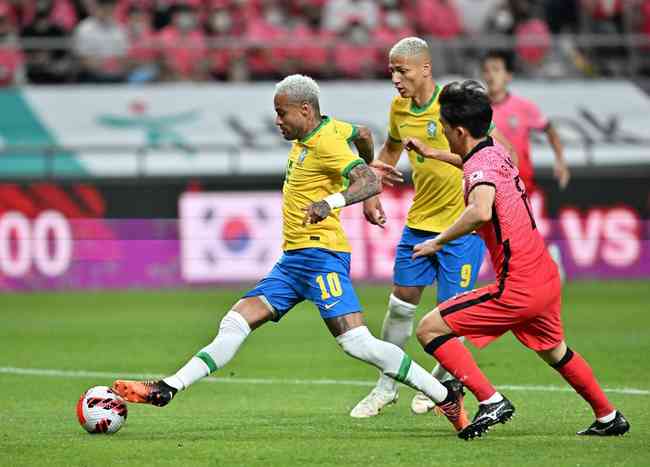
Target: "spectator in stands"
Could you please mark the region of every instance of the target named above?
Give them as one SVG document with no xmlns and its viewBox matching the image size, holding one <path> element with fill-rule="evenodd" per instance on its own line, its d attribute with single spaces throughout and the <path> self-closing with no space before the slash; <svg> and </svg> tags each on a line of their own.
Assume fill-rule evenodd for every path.
<svg viewBox="0 0 650 467">
<path fill-rule="evenodd" d="M 126 24 L 132 11 L 135 10 L 145 12 L 149 15 L 150 19 L 151 27 L 153 30 L 153 20 L 152 18 L 155 10 L 156 0 L 117 0 L 115 15 L 116 20 L 122 24 Z"/>
<path fill-rule="evenodd" d="M 287 11 L 282 2 L 271 1 L 267 0 L 263 7 L 262 15 L 251 19 L 248 23 L 245 38 L 250 47 L 248 51 L 248 66 L 252 76 L 261 79 L 277 79 L 286 73 L 289 67 L 289 56 L 287 44 L 289 39 L 289 32 L 286 26 L 289 20 Z"/>
<path fill-rule="evenodd" d="M 334 59 L 338 74 L 346 78 L 354 78 L 369 79 L 374 77 L 376 69 L 376 47 L 370 43 L 370 32 L 365 25 L 356 21 L 352 21 L 339 35 L 339 41 L 335 47 L 334 52 Z"/>
<path fill-rule="evenodd" d="M 518 23 L 515 28 L 515 50 L 522 63 L 529 67 L 537 67 L 541 65 L 549 51 L 551 43 L 550 33 L 547 24 L 539 18 L 530 18 Z"/>
<path fill-rule="evenodd" d="M 641 14 L 641 22 L 639 28 L 638 28 L 640 33 L 645 36 L 646 42 L 641 48 L 643 50 L 647 52 L 650 48 L 650 0 L 641 0 L 640 6 Z"/>
<path fill-rule="evenodd" d="M 22 24 L 23 28 L 34 23 L 35 17 L 45 11 L 49 12 L 47 19 L 49 23 L 58 27 L 67 32 L 72 31 L 78 22 L 78 15 L 74 5 L 70 0 L 35 0 L 37 1 L 25 2 L 21 13 L 22 19 Z"/>
<path fill-rule="evenodd" d="M 623 33 L 623 0 L 582 0 L 588 22 L 588 27 L 591 32 L 603 34 L 619 33 Z"/>
<path fill-rule="evenodd" d="M 463 12 L 460 15 L 461 23 L 461 27 L 464 33 L 469 36 L 475 37 L 486 32 L 488 27 L 489 18 L 499 7 L 503 3 L 502 0 L 455 0 L 455 5 L 458 12 Z"/>
<path fill-rule="evenodd" d="M 157 79 L 160 73 L 159 52 L 156 35 L 152 28 L 150 11 L 137 6 L 131 6 L 127 13 L 125 26 L 129 44 L 128 52 L 129 66 L 129 70 L 128 82 L 139 83 L 153 81 Z"/>
<path fill-rule="evenodd" d="M 415 36 L 415 31 L 408 25 L 406 17 L 400 8 L 398 2 L 390 0 L 392 3 L 382 14 L 380 25 L 372 34 L 372 42 L 376 47 L 376 71 L 378 75 L 386 77 L 389 76 L 389 71 L 386 65 L 390 48 L 403 37 Z M 382 4 L 387 5 L 386 0 Z"/>
<path fill-rule="evenodd" d="M 453 0 L 417 0 L 415 6 L 414 13 L 416 20 L 416 25 L 419 34 L 427 36 L 428 35 L 442 39 L 451 39 L 459 37 L 462 33 L 462 27 L 459 13 L 455 5 Z"/>
<path fill-rule="evenodd" d="M 608 36 L 614 40 L 624 32 L 623 0 L 582 0 L 584 8 L 583 20 L 585 32 L 596 34 L 604 39 Z M 622 70 L 622 66 L 621 62 L 627 52 L 623 46 L 598 46 L 596 47 L 591 47 L 588 52 L 596 66 L 602 74 L 611 75 L 619 74 Z"/>
<path fill-rule="evenodd" d="M 193 7 L 186 5 L 177 5 L 172 15 L 172 23 L 159 32 L 159 41 L 161 48 L 163 68 L 163 79 L 170 80 L 184 80 L 201 81 L 207 77 L 207 49 L 204 34 L 198 22 L 197 12 Z"/>
<path fill-rule="evenodd" d="M 545 5 L 545 15 L 551 33 L 556 34 L 566 32 L 570 32 L 574 33 L 578 32 L 579 24 L 579 0 L 546 0 Z"/>
<path fill-rule="evenodd" d="M 290 30 L 290 34 L 291 40 L 288 45 L 289 63 L 289 71 L 293 73 L 298 72 L 306 73 L 316 78 L 322 78 L 328 76 L 328 65 L 330 53 L 327 45 L 334 36 L 334 34 L 328 31 L 321 31 L 313 27 L 308 23 L 307 19 L 298 17 L 293 20 Z"/>
<path fill-rule="evenodd" d="M 226 8 L 215 1 L 208 13 L 206 25 L 206 38 L 208 42 L 208 65 L 209 73 L 214 79 L 240 81 L 246 79 L 248 75 L 245 58 L 245 48 L 239 46 L 235 41 L 242 36 L 243 29 L 237 27 L 231 8 Z"/>
<path fill-rule="evenodd" d="M 373 0 L 329 0 L 324 6 L 322 22 L 322 27 L 329 31 L 339 33 L 348 28 L 350 24 L 356 23 L 364 27 L 369 31 L 375 30 L 379 23 L 379 6 L 377 2 Z"/>
<path fill-rule="evenodd" d="M 10 7 L 5 4 L 0 4 L 0 86 L 7 86 L 21 84 L 24 80 L 24 59 L 19 47 L 16 31 L 16 19 Z"/>
<path fill-rule="evenodd" d="M 79 79 L 84 82 L 109 83 L 122 82 L 126 75 L 128 40 L 125 29 L 115 21 L 113 17 L 115 5 L 115 0 L 97 0 L 97 5 L 92 15 L 79 23 L 74 33 L 74 45 L 75 51 L 80 60 Z"/>
<path fill-rule="evenodd" d="M 166 27 L 172 23 L 175 13 L 179 7 L 187 7 L 192 8 L 199 17 L 206 0 L 154 0 L 153 11 L 153 25 L 155 30 L 160 30 Z"/>
<path fill-rule="evenodd" d="M 453 48 L 447 41 L 458 38 L 462 35 L 462 27 L 459 13 L 453 0 L 416 0 L 415 7 L 413 13 L 415 19 L 414 23 L 419 35 L 432 37 L 430 44 L 430 49 L 432 57 L 432 76 L 439 76 L 444 73 L 459 72 L 464 64 L 461 53 L 461 49 Z"/>
<path fill-rule="evenodd" d="M 26 25 L 21 34 L 25 41 L 33 40 L 38 42 L 31 45 L 27 42 L 23 43 L 26 56 L 27 77 L 30 83 L 45 84 L 53 84 L 66 82 L 71 79 L 73 63 L 71 55 L 67 46 L 67 35 L 53 11 L 54 5 L 52 1 L 46 0 L 39 0 L 35 3 L 31 18 L 31 22 Z M 58 42 L 61 48 L 54 48 Z"/>
<path fill-rule="evenodd" d="M 71 0 L 74 6 L 78 16 L 78 20 L 82 20 L 90 16 L 91 16 L 92 12 L 96 6 L 96 0 Z"/>
<path fill-rule="evenodd" d="M 324 7 L 328 0 L 293 0 L 294 7 L 298 13 L 307 23 L 313 30 L 317 30 L 322 29 L 322 14 Z"/>
</svg>

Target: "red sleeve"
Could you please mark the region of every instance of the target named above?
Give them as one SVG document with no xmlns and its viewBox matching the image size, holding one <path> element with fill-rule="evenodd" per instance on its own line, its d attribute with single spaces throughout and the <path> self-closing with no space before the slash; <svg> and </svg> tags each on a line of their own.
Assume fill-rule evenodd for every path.
<svg viewBox="0 0 650 467">
<path fill-rule="evenodd" d="M 533 129 L 540 130 L 545 130 L 549 123 L 549 120 L 543 114 L 537 105 L 531 101 L 527 101 L 527 112 L 528 126 Z"/>
</svg>

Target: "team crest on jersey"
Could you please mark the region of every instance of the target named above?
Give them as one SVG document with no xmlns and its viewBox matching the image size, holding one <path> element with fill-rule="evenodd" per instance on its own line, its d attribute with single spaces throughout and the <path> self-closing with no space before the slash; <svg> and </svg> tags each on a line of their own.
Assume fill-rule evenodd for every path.
<svg viewBox="0 0 650 467">
<path fill-rule="evenodd" d="M 483 172 L 479 170 L 472 173 L 471 173 L 469 178 L 470 180 L 470 182 L 474 182 L 483 178 Z"/>
<path fill-rule="evenodd" d="M 434 138 L 436 135 L 437 130 L 437 126 L 436 122 L 432 120 L 428 122 L 426 130 L 428 135 L 430 138 Z"/>
<path fill-rule="evenodd" d="M 302 166 L 307 155 L 308 151 L 308 149 L 307 148 L 303 148 L 300 153 L 297 161 L 297 165 Z"/>
<path fill-rule="evenodd" d="M 512 115 L 508 117 L 508 123 L 511 128 L 517 128 L 519 125 L 519 120 L 517 116 L 516 115 Z"/>
</svg>

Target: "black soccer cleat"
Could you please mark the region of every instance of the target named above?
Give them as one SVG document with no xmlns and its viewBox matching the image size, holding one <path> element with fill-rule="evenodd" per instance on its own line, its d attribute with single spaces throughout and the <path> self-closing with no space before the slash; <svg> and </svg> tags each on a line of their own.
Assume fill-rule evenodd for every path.
<svg viewBox="0 0 650 467">
<path fill-rule="evenodd" d="M 149 404 L 160 407 L 167 405 L 173 398 L 178 391 L 161 380 L 157 381 L 139 381 L 117 380 L 112 384 L 112 390 L 129 402 Z"/>
<path fill-rule="evenodd" d="M 496 403 L 488 404 L 480 404 L 478 410 L 471 423 L 457 434 L 460 439 L 469 440 L 481 436 L 488 431 L 491 426 L 500 423 L 504 424 L 512 418 L 515 412 L 515 407 L 507 398 L 503 397 L 503 400 Z"/>
<path fill-rule="evenodd" d="M 587 428 L 578 432 L 577 435 L 586 436 L 622 436 L 630 430 L 630 424 L 622 414 L 618 410 L 614 419 L 607 423 L 603 423 L 596 420 Z"/>
</svg>

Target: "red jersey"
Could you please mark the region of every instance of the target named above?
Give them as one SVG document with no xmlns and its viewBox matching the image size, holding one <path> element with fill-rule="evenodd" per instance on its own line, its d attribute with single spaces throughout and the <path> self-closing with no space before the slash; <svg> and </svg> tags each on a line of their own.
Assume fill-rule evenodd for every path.
<svg viewBox="0 0 650 467">
<path fill-rule="evenodd" d="M 518 156 L 519 173 L 529 193 L 533 191 L 534 186 L 533 179 L 533 167 L 530 152 L 530 130 L 544 130 L 549 124 L 548 120 L 534 103 L 516 95 L 509 94 L 502 102 L 492 104 L 493 114 L 493 120 L 499 130 L 511 143 Z"/>
<path fill-rule="evenodd" d="M 467 202 L 470 192 L 479 185 L 486 184 L 494 187 L 496 191 L 491 222 L 485 223 L 478 231 L 488 248 L 501 292 L 507 284 L 528 287 L 537 287 L 559 277 L 556 266 L 549 254 L 543 239 L 537 229 L 525 188 L 522 183 L 519 174 L 506 150 L 488 137 L 465 156 L 463 168 L 465 201 Z"/>
</svg>

